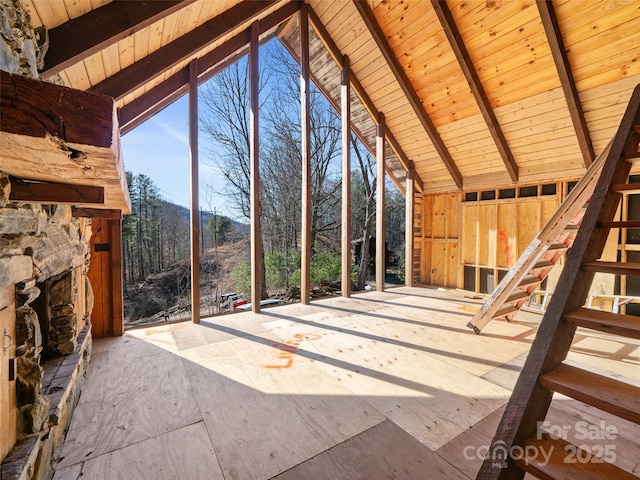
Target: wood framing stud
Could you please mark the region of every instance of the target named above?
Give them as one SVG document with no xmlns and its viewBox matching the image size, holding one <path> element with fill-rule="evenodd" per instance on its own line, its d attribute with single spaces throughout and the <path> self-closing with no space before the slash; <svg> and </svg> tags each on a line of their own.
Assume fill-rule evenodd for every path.
<svg viewBox="0 0 640 480">
<path fill-rule="evenodd" d="M 251 37 L 249 53 L 250 109 L 250 211 L 251 233 L 251 293 L 252 311 L 256 313 L 260 312 L 261 292 L 262 287 L 261 282 L 261 232 L 260 223 L 259 184 L 260 180 L 259 171 L 259 60 L 258 56 L 259 42 L 259 22 L 255 21 L 251 27 Z"/>
<path fill-rule="evenodd" d="M 352 0 L 355 6 L 377 45 L 386 62 L 418 118 L 455 183 L 458 188 L 462 188 L 463 184 L 462 176 L 453 159 L 431 120 L 387 40 L 367 2 L 358 0 Z"/>
<path fill-rule="evenodd" d="M 36 203 L 71 204 L 104 204 L 104 187 L 88 185 L 80 185 L 61 183 L 27 180 L 10 177 L 11 189 L 9 199 L 12 201 L 20 201 Z"/>
<path fill-rule="evenodd" d="M 189 92 L 189 137 L 190 159 L 190 218 L 191 238 L 190 242 L 191 248 L 191 311 L 193 323 L 200 323 L 200 246 L 199 242 L 200 234 L 199 204 L 198 133 L 198 105 L 197 82 L 197 60 L 191 62 L 189 70 L 190 71 Z"/>
<path fill-rule="evenodd" d="M 405 284 L 410 287 L 412 287 L 414 283 L 413 261 L 414 251 L 414 234 L 413 230 L 414 210 L 414 170 L 412 169 L 407 172 L 406 181 L 405 204 Z"/>
<path fill-rule="evenodd" d="M 439 0 L 432 0 L 432 4 L 452 48 L 455 54 L 480 110 L 503 161 L 512 181 L 518 182 L 518 167 L 492 108 L 472 62 L 446 2 Z"/>
<path fill-rule="evenodd" d="M 589 167 L 595 158 L 595 154 L 583 110 L 562 37 L 560 29 L 555 13 L 552 2 L 548 0 L 536 0 L 536 2 L 558 73 L 567 103 L 583 158 L 585 168 Z"/>
<path fill-rule="evenodd" d="M 345 55 L 342 62 L 341 97 L 341 101 L 342 141 L 341 145 L 342 161 L 342 198 L 341 221 L 341 287 L 342 295 L 348 298 L 351 294 L 351 156 L 350 130 L 351 120 L 350 83 L 350 65 L 349 58 Z"/>
<path fill-rule="evenodd" d="M 301 122 L 302 196 L 301 202 L 302 210 L 301 273 L 301 284 L 300 299 L 302 304 L 309 304 L 311 285 L 310 281 L 311 271 L 311 211 L 312 207 L 311 194 L 311 186 L 312 182 L 311 173 L 310 109 L 309 56 L 308 6 L 304 4 L 299 14 L 300 36 L 300 63 L 301 67 L 300 76 Z"/>
<path fill-rule="evenodd" d="M 385 161 L 385 119 L 383 113 L 379 113 L 378 118 L 376 141 L 376 164 L 377 168 L 376 181 L 376 281 L 376 291 L 384 291 L 385 284 L 386 264 L 386 253 L 385 212 L 385 171 L 384 167 Z M 364 243 L 362 248 L 367 248 Z"/>
</svg>

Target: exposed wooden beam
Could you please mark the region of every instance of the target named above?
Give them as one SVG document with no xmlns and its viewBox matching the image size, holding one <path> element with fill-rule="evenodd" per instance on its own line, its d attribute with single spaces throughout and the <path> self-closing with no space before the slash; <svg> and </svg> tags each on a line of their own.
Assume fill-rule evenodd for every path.
<svg viewBox="0 0 640 480">
<path fill-rule="evenodd" d="M 351 123 L 350 80 L 350 65 L 349 58 L 345 55 L 342 62 L 341 91 L 341 128 L 342 186 L 341 225 L 341 295 L 347 298 L 351 296 L 351 175 L 351 156 L 350 127 Z"/>
<path fill-rule="evenodd" d="M 342 58 L 342 54 L 317 15 L 314 10 L 310 7 L 309 16 L 310 22 L 317 33 L 319 37 L 337 65 L 341 67 Z M 372 119 L 376 119 L 378 115 L 377 110 L 366 92 L 355 75 L 351 72 L 350 77 L 351 85 L 360 100 Z M 391 132 L 387 130 L 386 132 L 387 140 L 405 169 L 407 171 L 412 167 L 413 163 L 406 155 Z M 356 125 L 352 123 L 351 128 L 358 137 L 374 156 L 376 152 L 368 145 L 359 131 Z M 423 191 L 423 182 L 420 176 L 416 174 L 415 179 L 416 185 L 420 191 Z M 329 99 L 330 103 L 337 109 L 337 105 L 334 105 L 328 93 L 325 93 L 325 97 Z M 324 91 L 321 85 L 318 81 L 313 81 L 319 88 Z"/>
<path fill-rule="evenodd" d="M 45 57 L 44 67 L 41 73 L 44 78 L 48 78 L 70 66 L 81 61 L 115 43 L 194 2 L 196 0 L 170 1 L 151 1 L 125 0 L 111 2 L 103 6 L 62 24 L 48 31 L 49 41 L 49 48 Z"/>
<path fill-rule="evenodd" d="M 411 287 L 414 285 L 413 258 L 414 254 L 414 235 L 413 231 L 414 223 L 414 181 L 413 183 L 414 170 L 413 169 L 407 172 L 405 198 L 405 285 Z"/>
<path fill-rule="evenodd" d="M 377 121 L 376 150 L 376 167 L 377 171 L 376 178 L 376 291 L 384 291 L 385 284 L 386 264 L 386 252 L 385 211 L 385 170 L 384 166 L 385 162 L 385 119 L 383 113 L 379 113 Z"/>
<path fill-rule="evenodd" d="M 260 190 L 259 159 L 259 62 L 258 54 L 259 44 L 259 22 L 255 21 L 251 27 L 251 37 L 249 53 L 249 74 L 250 90 L 249 94 L 250 114 L 250 202 L 251 256 L 251 294 L 252 312 L 260 313 L 260 306 L 262 289 L 261 278 L 261 235 L 259 194 Z"/>
<path fill-rule="evenodd" d="M 551 0 L 537 0 L 536 2 L 551 51 L 565 96 L 583 158 L 586 169 L 594 162 L 595 154 L 581 103 L 571 69 L 559 26 Z"/>
<path fill-rule="evenodd" d="M 198 122 L 198 111 L 197 74 L 198 68 L 196 59 L 190 63 L 189 92 L 189 139 L 190 161 L 190 227 L 191 273 L 191 314 L 193 323 L 200 323 L 200 230 L 199 187 Z"/>
<path fill-rule="evenodd" d="M 300 73 L 301 128 L 302 192 L 301 205 L 302 209 L 301 232 L 301 279 L 300 300 L 302 304 L 309 304 L 311 285 L 310 279 L 311 273 L 311 213 L 312 209 L 311 188 L 312 181 L 311 174 L 310 104 L 309 55 L 309 36 L 308 7 L 305 3 L 300 11 L 299 18 L 300 33 L 299 37 Z"/>
<path fill-rule="evenodd" d="M 101 209 L 82 207 L 72 207 L 72 216 L 76 218 L 89 218 L 112 219 L 118 219 L 122 218 L 122 213 L 120 210 L 108 209 Z"/>
<path fill-rule="evenodd" d="M 185 67 L 174 74 L 161 83 L 126 105 L 118 109 L 118 113 L 121 130 L 121 134 L 124 135 L 184 95 L 188 93 L 189 89 L 189 67 Z"/>
<path fill-rule="evenodd" d="M 518 167 L 491 105 L 482 85 L 472 61 L 446 2 L 439 0 L 432 0 L 432 4 L 467 81 L 503 161 L 512 181 L 518 182 Z"/>
<path fill-rule="evenodd" d="M 172 42 L 150 54 L 99 83 L 88 90 L 92 92 L 108 95 L 118 100 L 142 86 L 150 79 L 186 60 L 197 55 L 199 51 L 219 39 L 233 28 L 250 22 L 277 2 L 273 0 L 267 0 L 258 2 L 242 2 L 223 12 L 200 26 L 176 39 Z"/>
<path fill-rule="evenodd" d="M 99 186 L 104 188 L 104 208 L 119 209 L 126 213 L 130 212 L 130 201 L 119 141 L 118 125 L 114 100 L 108 97 L 77 90 L 23 76 L 0 71 L 0 109 L 3 118 L 0 122 L 1 170 L 10 175 L 33 180 L 79 185 Z"/>
<path fill-rule="evenodd" d="M 188 68 L 184 68 L 153 88 L 118 110 L 122 134 L 127 133 L 188 92 Z M 247 28 L 222 44 L 198 59 L 198 82 L 201 84 L 233 63 L 243 56 L 247 54 L 250 37 L 250 28 Z M 276 11 L 266 16 L 260 23 L 261 44 L 271 39 L 273 35 L 264 35 L 300 10 L 300 2 L 288 2 Z"/>
<path fill-rule="evenodd" d="M 394 53 L 367 2 L 357 0 L 353 0 L 353 3 L 362 18 L 396 80 L 403 91 L 408 101 L 422 125 L 458 188 L 462 188 L 463 184 L 462 176 L 448 150 L 427 113 L 421 101 Z"/>
<path fill-rule="evenodd" d="M 71 204 L 104 204 L 104 187 L 100 186 L 86 185 L 28 180 L 10 176 L 11 189 L 9 199 L 12 201 L 22 201 L 36 203 Z"/>
</svg>

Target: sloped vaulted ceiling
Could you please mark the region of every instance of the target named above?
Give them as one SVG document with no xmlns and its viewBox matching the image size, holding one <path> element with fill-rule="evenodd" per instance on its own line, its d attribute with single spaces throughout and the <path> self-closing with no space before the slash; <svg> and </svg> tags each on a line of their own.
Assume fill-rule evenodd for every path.
<svg viewBox="0 0 640 480">
<path fill-rule="evenodd" d="M 308 0 L 314 26 L 311 57 L 319 85 L 330 93 L 338 67 L 322 67 L 337 55 L 348 55 L 361 111 L 383 112 L 390 135 L 388 170 L 399 179 L 406 168 L 415 165 L 416 177 L 426 193 L 434 193 L 579 177 L 613 135 L 634 86 L 640 82 L 640 0 L 555 0 L 546 3 L 533 0 L 414 0 Z M 257 18 L 264 24 L 263 36 L 276 34 L 293 49 L 296 37 L 283 26 L 275 28 L 300 9 L 300 3 L 287 1 L 187 0 L 180 2 L 143 2 L 148 7 L 141 12 L 132 7 L 142 2 L 111 2 L 100 0 L 23 0 L 36 26 L 45 25 L 51 32 L 50 60 L 43 73 L 45 78 L 59 74 L 67 86 L 112 95 L 131 128 L 166 102 L 185 92 L 181 74 L 190 61 L 199 57 L 205 75 L 243 52 L 245 30 Z M 366 138 L 373 121 L 369 114 L 353 118 Z M 75 34 L 81 26 L 100 24 L 78 38 Z"/>
</svg>

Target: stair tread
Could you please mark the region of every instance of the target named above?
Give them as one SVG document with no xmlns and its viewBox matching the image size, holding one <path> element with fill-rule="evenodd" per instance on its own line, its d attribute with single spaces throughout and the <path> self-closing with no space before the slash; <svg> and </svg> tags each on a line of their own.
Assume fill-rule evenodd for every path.
<svg viewBox="0 0 640 480">
<path fill-rule="evenodd" d="M 624 275 L 640 276 L 640 263 L 630 263 L 599 261 L 595 261 L 593 262 L 587 262 L 582 264 L 582 269 L 586 271 L 591 271 Z"/>
<path fill-rule="evenodd" d="M 506 303 L 499 307 L 497 311 L 493 314 L 492 318 L 498 318 L 506 315 L 510 313 L 515 312 L 519 310 L 519 308 L 514 305 L 510 303 Z"/>
<path fill-rule="evenodd" d="M 633 422 L 640 423 L 640 388 L 633 385 L 562 363 L 548 373 L 541 376 L 540 381 L 544 387 Z"/>
<path fill-rule="evenodd" d="M 570 248 L 564 243 L 562 242 L 554 242 L 549 245 L 548 250 L 558 250 Z"/>
<path fill-rule="evenodd" d="M 527 472 L 541 478 L 567 479 L 576 478 L 583 480 L 608 480 L 612 479 L 621 480 L 638 479 L 634 475 L 622 469 L 615 464 L 606 462 L 607 458 L 607 452 L 601 458 L 560 438 L 553 437 L 547 433 L 541 433 L 539 437 L 533 436 L 526 440 L 524 449 L 514 449 L 514 462 Z M 527 459 L 516 456 L 518 452 L 523 452 Z"/>
<path fill-rule="evenodd" d="M 516 288 L 507 298 L 504 303 L 510 303 L 527 298 L 531 295 L 526 292 L 518 288 Z"/>
<path fill-rule="evenodd" d="M 611 187 L 611 191 L 615 192 L 636 193 L 640 193 L 640 183 L 625 183 L 621 184 L 613 184 Z"/>
<path fill-rule="evenodd" d="M 545 258 L 539 260 L 535 263 L 531 269 L 532 270 L 540 269 L 545 268 L 551 267 L 555 264 L 554 263 L 547 259 L 543 259 Z"/>
<path fill-rule="evenodd" d="M 541 283 L 542 280 L 537 276 L 535 275 L 527 275 L 520 281 L 519 285 L 522 286 L 532 285 L 534 284 Z"/>
<path fill-rule="evenodd" d="M 598 226 L 602 228 L 640 228 L 640 221 L 636 220 L 628 220 L 624 221 L 616 221 L 598 222 Z"/>
<path fill-rule="evenodd" d="M 585 308 L 580 308 L 564 316 L 567 320 L 579 326 L 591 329 L 614 334 L 630 338 L 640 339 L 640 317 L 635 316 Z"/>
</svg>

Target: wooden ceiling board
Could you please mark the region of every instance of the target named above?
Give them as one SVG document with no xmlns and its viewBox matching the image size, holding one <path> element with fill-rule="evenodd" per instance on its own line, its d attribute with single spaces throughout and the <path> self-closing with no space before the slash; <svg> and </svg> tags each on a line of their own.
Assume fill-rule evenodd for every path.
<svg viewBox="0 0 640 480">
<path fill-rule="evenodd" d="M 100 52 L 103 61 L 103 65 L 105 72 L 105 76 L 110 76 L 116 73 L 121 69 L 119 53 L 119 45 L 116 43 L 108 47 Z"/>
<path fill-rule="evenodd" d="M 87 90 L 91 85 L 88 76 L 85 62 L 80 62 L 67 68 L 62 72 L 65 72 L 69 83 L 66 85 L 79 90 Z"/>
<path fill-rule="evenodd" d="M 165 20 L 164 18 L 159 21 L 152 24 L 149 28 L 149 36 L 148 45 L 149 51 L 153 51 L 157 50 L 161 47 L 162 43 L 162 34 L 165 24 Z"/>
<path fill-rule="evenodd" d="M 23 5 L 26 11 L 29 15 L 31 21 L 31 25 L 35 28 L 39 28 L 43 25 L 42 21 L 39 16 L 32 0 L 22 0 Z"/>
<path fill-rule="evenodd" d="M 139 61 L 145 57 L 150 53 L 149 45 L 150 41 L 150 27 L 146 27 L 136 32 L 133 36 L 134 40 L 134 61 Z"/>
<path fill-rule="evenodd" d="M 509 31 L 525 23 L 533 17 L 537 16 L 537 8 L 534 0 L 503 0 L 489 1 L 473 0 L 468 2 L 462 2 L 459 6 L 464 8 L 450 8 L 460 34 L 463 38 L 469 50 L 474 43 L 484 43 L 489 39 L 498 35 L 500 31 Z"/>
<path fill-rule="evenodd" d="M 121 69 L 122 70 L 133 64 L 134 62 L 135 41 L 133 36 L 129 36 L 118 42 L 118 49 L 119 61 Z"/>
<path fill-rule="evenodd" d="M 84 64 L 86 69 L 88 78 L 91 86 L 95 85 L 100 82 L 106 78 L 106 72 L 104 63 L 102 55 L 102 52 L 98 52 L 84 60 Z"/>
<path fill-rule="evenodd" d="M 39 19 L 39 23 L 45 26 L 49 29 L 53 28 L 66 22 L 70 19 L 63 1 L 37 1 L 31 5 L 34 9 L 32 13 L 35 13 Z"/>
<path fill-rule="evenodd" d="M 640 42 L 640 32 L 635 35 L 597 47 L 598 43 L 593 43 L 594 47 L 589 55 L 576 56 L 571 50 L 568 54 L 569 59 L 573 66 L 574 77 L 579 91 L 592 88 L 640 73 L 640 50 L 638 46 Z M 640 18 L 635 26 L 640 25 Z"/>
<path fill-rule="evenodd" d="M 64 3 L 69 19 L 73 19 L 81 16 L 89 12 L 94 9 L 90 1 L 82 0 L 64 0 Z"/>
<path fill-rule="evenodd" d="M 90 2 L 92 6 L 93 9 L 96 9 L 107 4 L 108 3 L 109 3 L 113 0 L 90 0 Z"/>
<path fill-rule="evenodd" d="M 553 4 L 555 12 L 563 32 L 563 37 L 570 39 L 572 43 L 582 38 L 591 36 L 596 33 L 614 27 L 625 20 L 639 16 L 640 4 L 638 0 L 599 1 L 583 2 L 578 10 L 574 3 L 554 0 Z"/>
</svg>

